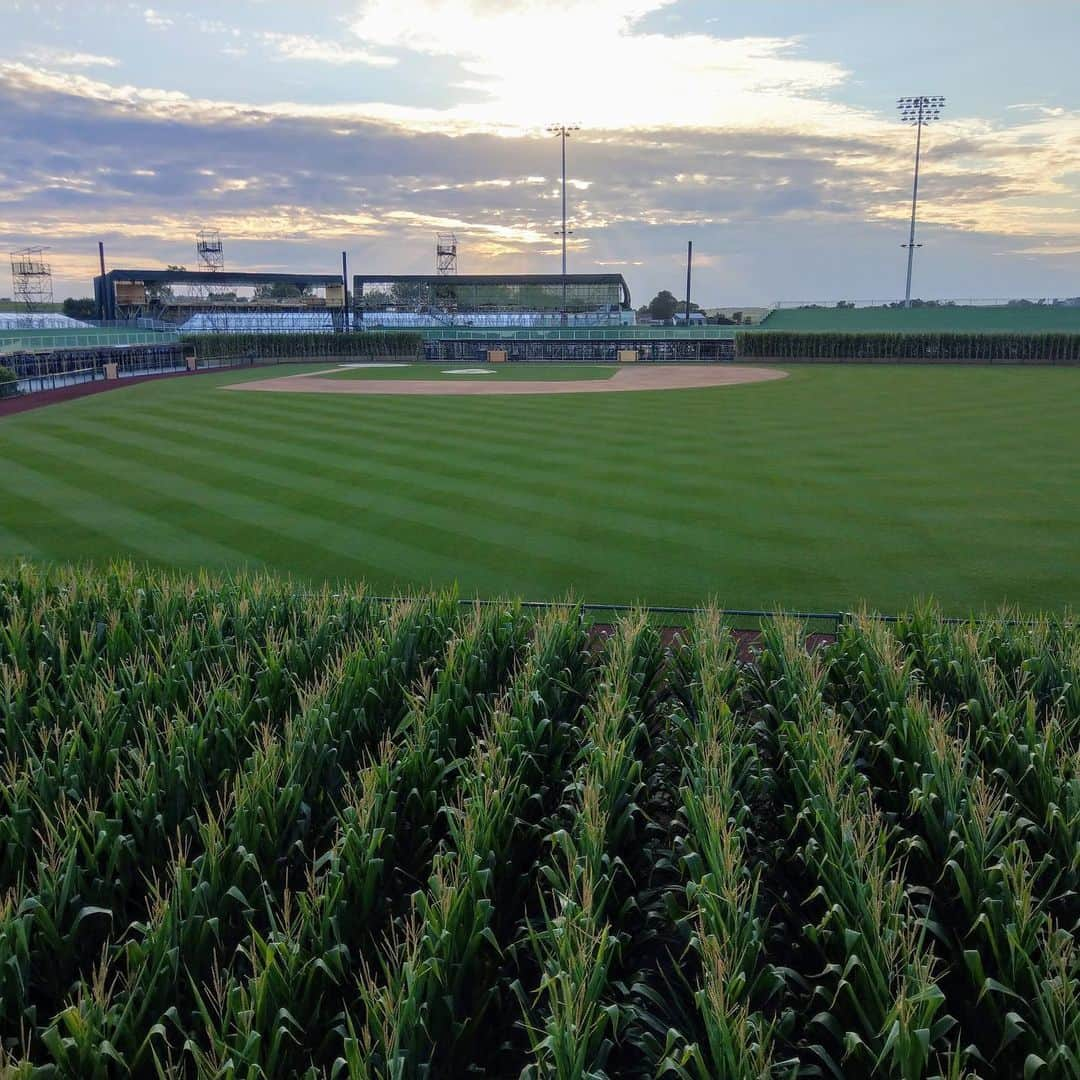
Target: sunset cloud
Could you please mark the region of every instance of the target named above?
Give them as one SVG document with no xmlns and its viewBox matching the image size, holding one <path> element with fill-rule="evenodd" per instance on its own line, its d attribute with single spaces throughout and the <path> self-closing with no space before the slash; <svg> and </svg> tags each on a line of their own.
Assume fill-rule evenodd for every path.
<svg viewBox="0 0 1080 1080">
<path fill-rule="evenodd" d="M 725 22 L 681 21 L 676 0 L 509 0 L 361 0 L 332 21 L 285 19 L 244 29 L 239 9 L 143 8 L 141 34 L 150 43 L 168 26 L 173 48 L 215 49 L 223 64 L 217 78 L 155 78 L 155 70 L 89 47 L 50 52 L 37 46 L 0 59 L 0 244 L 48 243 L 62 266 L 93 272 L 94 240 L 155 263 L 190 261 L 190 233 L 210 221 L 224 232 L 233 264 L 326 266 L 347 247 L 368 269 L 428 270 L 432 232 L 453 228 L 461 239 L 463 268 L 515 270 L 539 269 L 558 258 L 558 144 L 543 132 L 552 119 L 581 123 L 568 148 L 573 266 L 622 265 L 644 289 L 668 285 L 691 235 L 701 255 L 701 287 L 723 290 L 737 302 L 809 292 L 806 281 L 843 295 L 890 286 L 909 214 L 913 131 L 895 123 L 889 108 L 868 109 L 855 91 L 862 75 L 852 64 L 820 58 L 799 34 L 720 34 Z M 955 104 L 925 135 L 922 216 L 927 288 L 971 295 L 1012 288 L 1036 267 L 1066 290 L 1080 268 L 1080 113 L 1045 96 L 1017 94 L 991 116 Z M 228 77 L 233 65 L 260 65 L 255 81 Z"/>
</svg>

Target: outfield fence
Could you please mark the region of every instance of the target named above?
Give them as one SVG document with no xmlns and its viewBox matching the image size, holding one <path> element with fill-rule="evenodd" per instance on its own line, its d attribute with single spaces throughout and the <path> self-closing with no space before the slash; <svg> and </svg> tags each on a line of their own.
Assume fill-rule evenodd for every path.
<svg viewBox="0 0 1080 1080">
<path fill-rule="evenodd" d="M 885 624 L 896 624 L 908 618 L 908 614 L 885 614 L 867 611 L 817 611 L 728 608 L 716 605 L 723 623 L 735 630 L 758 632 L 767 624 L 777 619 L 793 619 L 803 623 L 807 634 L 836 637 L 843 626 L 858 618 L 869 617 Z M 654 624 L 673 629 L 688 625 L 694 616 L 708 605 L 684 606 L 662 606 L 641 604 L 524 600 L 515 602 L 525 609 L 541 611 L 569 607 L 579 610 L 584 625 L 602 625 L 630 613 L 643 613 Z M 1039 616 L 1028 619 L 1018 615 L 951 617 L 940 615 L 934 617 L 946 625 L 978 625 L 992 618 L 1006 626 L 1017 626 L 1035 622 Z M 461 606 L 497 606 L 507 603 L 506 599 L 463 598 L 456 602 Z M 401 594 L 395 596 L 373 595 L 369 598 L 376 603 L 395 604 L 407 599 L 414 594 Z"/>
<path fill-rule="evenodd" d="M 32 393 L 63 388 L 81 383 L 106 379 L 108 365 L 115 364 L 118 378 L 175 372 L 185 369 L 185 361 L 179 344 L 158 344 L 150 345 L 88 348 L 9 353 L 2 356 L 2 364 L 15 374 L 17 391 L 21 393 Z"/>
</svg>

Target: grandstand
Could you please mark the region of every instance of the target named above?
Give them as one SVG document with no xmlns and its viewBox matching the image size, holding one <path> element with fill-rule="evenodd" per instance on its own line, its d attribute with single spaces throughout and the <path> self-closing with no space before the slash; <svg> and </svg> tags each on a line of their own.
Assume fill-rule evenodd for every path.
<svg viewBox="0 0 1080 1080">
<path fill-rule="evenodd" d="M 94 280 L 95 298 L 104 319 L 129 321 L 149 319 L 193 332 L 283 332 L 303 330 L 345 330 L 346 321 L 345 284 L 341 275 L 138 269 L 116 269 Z"/>
<path fill-rule="evenodd" d="M 1007 332 L 1022 333 L 1080 333 L 1080 305 L 1023 303 L 992 305 L 942 304 L 907 307 L 895 306 L 869 306 L 863 307 L 831 306 L 775 307 L 760 324 L 760 329 L 804 332 L 960 332 L 983 333 Z"/>
<path fill-rule="evenodd" d="M 628 287 L 621 274 L 563 275 L 369 275 L 354 276 L 354 313 L 357 326 L 410 328 L 419 327 L 481 327 L 485 328 L 629 325 L 635 320 Z"/>
<path fill-rule="evenodd" d="M 87 323 L 59 314 L 52 314 L 0 312 L 0 334 L 25 330 L 63 330 L 85 328 Z"/>
<path fill-rule="evenodd" d="M 420 331 L 425 359 L 447 362 L 482 362 L 493 354 L 510 361 L 674 361 L 695 362 L 731 358 L 734 348 L 734 328 L 714 326 L 662 327 L 636 325 L 629 289 L 621 274 L 587 275 L 357 275 L 354 279 L 353 325 L 357 329 L 396 329 Z"/>
</svg>

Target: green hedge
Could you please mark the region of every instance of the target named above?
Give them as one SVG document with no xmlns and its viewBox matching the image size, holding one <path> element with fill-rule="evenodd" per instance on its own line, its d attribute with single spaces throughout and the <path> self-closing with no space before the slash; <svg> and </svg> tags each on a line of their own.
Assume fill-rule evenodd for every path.
<svg viewBox="0 0 1080 1080">
<path fill-rule="evenodd" d="M 351 356 L 363 357 L 386 356 L 414 357 L 422 348 L 422 335 L 412 332 L 394 332 L 368 331 L 343 333 L 216 333 L 188 335 L 182 339 L 183 345 L 194 349 L 198 357 L 210 359 L 252 356 L 257 359 L 272 358 Z"/>
<path fill-rule="evenodd" d="M 963 362 L 1080 364 L 1080 334 L 1049 333 L 1039 334 L 984 333 L 814 332 L 758 331 L 736 333 L 736 356 L 748 358 L 770 358 L 786 360 L 887 360 L 938 363 Z"/>
<path fill-rule="evenodd" d="M 17 381 L 17 377 L 14 371 L 9 368 L 4 366 L 0 366 L 0 385 Z"/>
</svg>

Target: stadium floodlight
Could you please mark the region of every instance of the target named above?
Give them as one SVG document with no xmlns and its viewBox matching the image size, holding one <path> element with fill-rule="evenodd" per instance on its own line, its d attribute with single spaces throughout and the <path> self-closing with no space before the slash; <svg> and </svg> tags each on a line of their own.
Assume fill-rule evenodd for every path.
<svg viewBox="0 0 1080 1080">
<path fill-rule="evenodd" d="M 567 243 L 567 192 L 566 169 L 566 139 L 574 132 L 580 130 L 580 125 L 558 124 L 560 125 L 550 125 L 545 129 L 549 134 L 560 137 L 561 142 L 562 176 L 561 183 L 562 209 L 562 226 L 559 234 L 562 239 L 562 258 L 561 271 L 563 279 L 563 310 L 565 315 L 566 305 Z"/>
<path fill-rule="evenodd" d="M 910 309 L 914 250 L 922 244 L 916 244 L 915 238 L 922 128 L 926 125 L 939 119 L 945 106 L 945 97 L 938 95 L 919 95 L 898 98 L 897 103 L 901 122 L 915 126 L 917 130 L 912 205 L 909 239 L 908 243 L 901 246 L 907 249 L 907 272 L 905 302 L 905 307 Z"/>
</svg>

